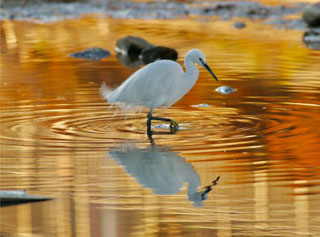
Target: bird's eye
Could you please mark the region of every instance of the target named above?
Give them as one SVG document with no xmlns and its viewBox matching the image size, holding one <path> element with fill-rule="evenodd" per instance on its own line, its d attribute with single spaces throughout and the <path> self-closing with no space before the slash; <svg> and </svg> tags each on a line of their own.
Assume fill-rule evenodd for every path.
<svg viewBox="0 0 320 237">
<path fill-rule="evenodd" d="M 198 59 L 202 62 L 203 61 L 202 58 L 200 58 Z"/>
</svg>

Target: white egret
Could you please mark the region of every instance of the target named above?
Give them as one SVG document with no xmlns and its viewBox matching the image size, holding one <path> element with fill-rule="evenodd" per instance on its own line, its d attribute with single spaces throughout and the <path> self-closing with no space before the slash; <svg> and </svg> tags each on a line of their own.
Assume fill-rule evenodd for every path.
<svg viewBox="0 0 320 237">
<path fill-rule="evenodd" d="M 151 116 L 155 108 L 162 107 L 168 108 L 169 107 L 181 99 L 185 94 L 189 92 L 196 82 L 199 76 L 199 69 L 194 65 L 195 63 L 203 67 L 218 81 L 217 78 L 207 64 L 205 55 L 199 49 L 192 49 L 187 54 L 184 61 L 186 72 L 184 72 L 181 66 L 176 62 L 169 60 L 161 60 L 151 63 L 135 72 L 122 84 L 117 88 L 113 90 L 108 88 L 104 83 L 101 88 L 101 95 L 110 103 L 115 104 L 122 103 L 135 106 L 145 106 L 150 109 L 147 118 L 147 124 L 148 132 L 151 132 L 151 120 L 157 120 L 169 122 L 171 131 L 176 131 L 179 126 L 175 121 L 171 119 Z"/>
</svg>

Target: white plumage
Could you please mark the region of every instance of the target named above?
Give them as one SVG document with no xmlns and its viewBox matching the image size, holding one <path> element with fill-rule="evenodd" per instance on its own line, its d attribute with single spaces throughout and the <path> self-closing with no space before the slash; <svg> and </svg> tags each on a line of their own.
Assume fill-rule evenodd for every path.
<svg viewBox="0 0 320 237">
<path fill-rule="evenodd" d="M 197 49 L 192 49 L 187 54 L 184 61 L 186 72 L 184 72 L 181 66 L 176 62 L 169 60 L 162 60 L 151 63 L 132 74 L 124 83 L 114 90 L 110 89 L 104 83 L 101 88 L 101 93 L 102 97 L 112 104 L 117 104 L 135 106 L 145 106 L 150 108 L 147 124 L 149 130 L 151 125 L 151 120 L 159 120 L 171 122 L 171 127 L 176 129 L 178 125 L 176 122 L 170 119 L 166 119 L 152 116 L 153 110 L 158 107 L 169 107 L 181 99 L 193 87 L 197 80 L 199 75 L 199 69 L 193 64 L 197 63 L 207 69 L 216 80 L 218 80 L 206 63 L 206 59 L 203 53 Z"/>
</svg>

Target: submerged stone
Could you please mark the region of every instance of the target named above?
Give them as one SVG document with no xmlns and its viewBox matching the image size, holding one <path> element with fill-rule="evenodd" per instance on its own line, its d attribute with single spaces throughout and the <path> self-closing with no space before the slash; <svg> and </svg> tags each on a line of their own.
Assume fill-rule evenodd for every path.
<svg viewBox="0 0 320 237">
<path fill-rule="evenodd" d="M 79 52 L 72 53 L 71 52 L 70 57 L 77 58 L 82 58 L 86 60 L 89 60 L 98 61 L 106 57 L 108 57 L 112 54 L 109 51 L 101 48 L 95 47 L 91 48 L 88 48 Z"/>
<path fill-rule="evenodd" d="M 216 91 L 222 94 L 229 94 L 234 92 L 235 90 L 235 89 L 228 86 L 221 86 L 217 88 L 216 87 Z"/>
<path fill-rule="evenodd" d="M 238 21 L 236 22 L 235 22 L 233 26 L 235 27 L 233 28 L 236 28 L 241 29 L 246 27 L 245 23 Z"/>
</svg>

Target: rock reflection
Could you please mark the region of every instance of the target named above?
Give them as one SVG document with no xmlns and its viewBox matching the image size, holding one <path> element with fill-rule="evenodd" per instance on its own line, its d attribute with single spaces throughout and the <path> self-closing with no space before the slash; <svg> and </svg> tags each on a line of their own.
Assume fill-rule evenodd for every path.
<svg viewBox="0 0 320 237">
<path fill-rule="evenodd" d="M 155 194 L 164 195 L 176 194 L 176 193 L 180 192 L 185 183 L 188 183 L 187 194 L 189 200 L 193 202 L 194 206 L 202 206 L 204 200 L 208 199 L 208 194 L 217 183 L 219 177 L 213 181 L 211 185 L 206 186 L 203 191 L 196 191 L 201 185 L 200 175 L 195 171 L 191 164 L 186 162 L 184 158 L 178 155 L 178 153 L 171 150 L 171 148 L 165 147 L 158 147 L 152 141 L 150 147 L 144 148 L 138 148 L 136 143 L 128 143 L 123 143 L 118 147 L 110 150 L 109 155 L 113 157 L 118 164 L 124 167 L 126 172 L 136 179 L 144 188 L 151 188 Z"/>
</svg>

